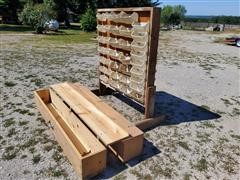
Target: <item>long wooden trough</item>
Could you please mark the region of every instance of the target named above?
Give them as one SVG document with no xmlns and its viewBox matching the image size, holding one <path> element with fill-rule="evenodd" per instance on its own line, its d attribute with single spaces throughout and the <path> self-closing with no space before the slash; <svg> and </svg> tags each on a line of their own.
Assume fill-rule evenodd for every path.
<svg viewBox="0 0 240 180">
<path fill-rule="evenodd" d="M 46 122 L 50 123 L 56 138 L 61 147 L 78 174 L 82 178 L 92 177 L 106 168 L 107 149 L 111 150 L 121 161 L 125 162 L 134 157 L 141 154 L 143 146 L 143 132 L 127 120 L 119 113 L 105 103 L 97 96 L 85 87 L 79 84 L 61 83 L 62 84 L 53 85 L 48 89 L 43 89 L 35 91 L 35 100 L 38 108 Z"/>
</svg>

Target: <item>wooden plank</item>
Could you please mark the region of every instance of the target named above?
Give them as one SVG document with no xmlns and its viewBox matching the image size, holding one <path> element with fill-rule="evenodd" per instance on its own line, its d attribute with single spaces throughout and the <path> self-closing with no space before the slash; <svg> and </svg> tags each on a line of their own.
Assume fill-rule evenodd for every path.
<svg viewBox="0 0 240 180">
<path fill-rule="evenodd" d="M 152 9 L 151 13 L 151 17 L 150 22 L 151 20 L 150 26 L 151 34 L 149 54 L 147 68 L 147 72 L 146 79 L 147 77 L 145 92 L 145 105 L 144 103 L 145 109 L 145 118 L 148 118 L 153 117 L 154 113 L 155 97 L 155 88 L 154 83 L 155 79 L 156 67 L 157 59 L 158 43 L 159 39 L 160 21 L 160 8 L 156 8 L 156 7 Z"/>
<path fill-rule="evenodd" d="M 151 35 L 150 44 L 149 56 L 147 68 L 147 87 L 152 86 L 154 86 L 155 76 L 157 59 L 157 55 L 159 38 L 160 22 L 160 8 L 156 8 L 156 7 L 152 9 L 150 23 L 150 30 Z"/>
<path fill-rule="evenodd" d="M 125 138 L 129 136 L 130 135 L 115 123 L 108 117 L 94 107 L 95 106 L 87 101 L 87 100 L 65 83 L 62 84 L 56 85 L 51 86 L 51 87 L 71 108 L 81 119 L 94 133 L 105 145 L 108 145 L 118 141 Z"/>
<path fill-rule="evenodd" d="M 68 136 L 73 142 L 76 147 L 78 147 L 79 151 L 82 155 L 89 153 L 91 150 L 91 149 L 88 145 L 87 141 L 91 140 L 91 134 L 89 131 L 81 122 L 69 109 L 63 102 L 54 92 L 50 90 L 50 94 L 52 103 L 60 116 L 61 116 L 61 121 L 59 121 L 59 122 L 65 131 Z M 79 121 L 76 127 L 75 127 L 68 121 L 76 121 L 76 119 Z M 90 136 L 89 138 L 87 137 Z"/>
</svg>

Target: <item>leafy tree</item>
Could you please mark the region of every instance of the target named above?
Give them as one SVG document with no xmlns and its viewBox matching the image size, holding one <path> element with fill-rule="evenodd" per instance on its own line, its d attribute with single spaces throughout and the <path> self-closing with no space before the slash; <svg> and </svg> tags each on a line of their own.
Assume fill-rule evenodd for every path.
<svg viewBox="0 0 240 180">
<path fill-rule="evenodd" d="M 171 16 L 173 13 L 173 7 L 169 5 L 165 6 L 164 6 L 161 12 L 161 17 L 162 23 L 167 24 L 169 24 L 171 20 Z"/>
<path fill-rule="evenodd" d="M 4 21 L 8 21 L 17 23 L 18 21 L 18 14 L 21 10 L 23 7 L 25 3 L 25 0 L 0 0 L 0 15 L 2 15 L 4 20 Z"/>
<path fill-rule="evenodd" d="M 187 11 L 186 11 L 185 7 L 181 5 L 174 6 L 166 5 L 168 6 L 164 6 L 162 10 L 161 17 L 162 22 L 166 25 L 176 25 L 180 23 L 184 18 Z"/>
<path fill-rule="evenodd" d="M 100 0 L 102 1 L 97 1 L 97 7 L 100 8 L 104 8 L 121 7 L 139 7 L 152 6 L 156 6 L 160 4 L 159 1 L 159 0 L 154 1 L 150 0 Z"/>
<path fill-rule="evenodd" d="M 88 32 L 90 31 L 94 31 L 96 28 L 97 23 L 96 22 L 96 14 L 95 10 L 94 10 L 90 8 L 88 8 L 86 12 L 82 15 L 80 22 L 81 29 Z"/>
<path fill-rule="evenodd" d="M 20 21 L 24 23 L 25 24 L 30 25 L 34 28 L 37 33 L 41 33 L 43 32 L 45 28 L 45 24 L 47 21 L 56 17 L 56 12 L 52 9 L 51 5 L 52 6 L 55 4 L 49 0 L 45 0 L 44 2 L 39 4 L 27 3 L 24 7 L 23 11 L 20 13 L 19 17 Z"/>
</svg>

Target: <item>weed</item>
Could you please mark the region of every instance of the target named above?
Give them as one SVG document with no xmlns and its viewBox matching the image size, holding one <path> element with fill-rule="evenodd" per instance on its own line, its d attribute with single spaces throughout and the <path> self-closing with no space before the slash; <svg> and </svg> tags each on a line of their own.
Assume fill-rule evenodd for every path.
<svg viewBox="0 0 240 180">
<path fill-rule="evenodd" d="M 33 154 L 35 151 L 35 147 L 31 147 L 30 149 L 29 147 L 29 151 Z"/>
<path fill-rule="evenodd" d="M 55 151 L 52 156 L 53 159 L 57 162 L 59 162 L 62 158 L 63 156 L 56 151 Z"/>
<path fill-rule="evenodd" d="M 124 174 L 120 174 L 116 176 L 112 179 L 115 180 L 125 180 L 126 178 L 126 176 Z"/>
<path fill-rule="evenodd" d="M 33 134 L 36 135 L 42 135 L 43 133 L 46 129 L 42 128 L 38 128 L 34 130 Z"/>
<path fill-rule="evenodd" d="M 65 170 L 61 169 L 62 170 L 57 169 L 54 167 L 55 168 L 51 167 L 48 169 L 50 171 L 50 175 L 54 177 L 58 177 L 62 176 L 67 177 L 67 172 L 66 174 Z"/>
<path fill-rule="evenodd" d="M 30 116 L 34 116 L 35 114 L 36 113 L 29 112 L 28 115 Z"/>
<path fill-rule="evenodd" d="M 240 135 L 232 134 L 230 134 L 231 137 L 237 140 L 240 140 Z"/>
<path fill-rule="evenodd" d="M 227 99 L 221 98 L 221 99 L 227 107 L 231 105 L 234 105 Z"/>
<path fill-rule="evenodd" d="M 240 110 L 236 108 L 233 108 L 232 112 L 232 116 L 240 116 Z"/>
<path fill-rule="evenodd" d="M 129 171 L 131 172 L 130 173 L 137 177 L 139 179 L 143 179 L 143 174 L 140 172 L 134 169 L 133 169 Z"/>
<path fill-rule="evenodd" d="M 187 151 L 191 150 L 189 147 L 188 143 L 183 141 L 179 141 L 178 144 L 183 148 L 186 150 L 189 150 Z"/>
<path fill-rule="evenodd" d="M 225 169 L 228 173 L 232 174 L 237 173 L 236 167 L 237 169 L 238 165 L 238 161 L 233 158 L 233 157 L 228 154 L 226 157 L 225 159 L 224 157 L 223 163 L 224 161 L 223 165 L 224 171 Z"/>
<path fill-rule="evenodd" d="M 36 139 L 34 138 L 36 137 L 33 137 L 31 138 L 26 142 L 19 147 L 22 149 L 24 149 L 29 147 L 32 146 L 36 145 L 38 143 Z"/>
<path fill-rule="evenodd" d="M 7 136 L 10 137 L 11 137 L 17 133 L 15 128 L 11 128 L 8 132 Z"/>
<path fill-rule="evenodd" d="M 208 121 L 205 121 L 200 124 L 204 126 L 204 127 L 211 128 L 215 128 L 216 126 L 212 123 Z"/>
<path fill-rule="evenodd" d="M 206 159 L 205 158 L 201 158 L 194 166 L 198 171 L 206 171 L 208 168 L 208 163 Z"/>
<path fill-rule="evenodd" d="M 206 105 L 202 105 L 201 108 L 202 108 L 209 111 L 210 109 L 210 107 Z"/>
<path fill-rule="evenodd" d="M 5 160 L 10 160 L 16 157 L 18 150 L 13 147 L 15 146 L 8 146 L 5 150 L 3 154 L 2 155 L 2 159 Z"/>
<path fill-rule="evenodd" d="M 10 87 L 12 87 L 16 85 L 17 84 L 9 81 L 7 81 L 3 84 L 5 84 L 5 86 Z"/>
<path fill-rule="evenodd" d="M 5 128 L 15 124 L 15 120 L 12 118 L 8 119 L 5 120 L 3 125 Z"/>
<path fill-rule="evenodd" d="M 37 87 L 38 85 L 38 87 L 42 85 L 42 80 L 40 79 L 35 78 L 37 79 L 31 79 L 31 82 L 34 82 Z"/>
<path fill-rule="evenodd" d="M 32 159 L 33 163 L 34 164 L 40 163 L 39 162 L 41 159 L 41 155 L 39 154 L 35 155 L 34 155 Z"/>
<path fill-rule="evenodd" d="M 29 111 L 29 110 L 16 109 L 15 111 L 20 113 L 20 114 L 24 115 L 30 112 Z"/>
<path fill-rule="evenodd" d="M 19 121 L 18 125 L 21 126 L 27 125 L 29 122 L 30 121 Z"/>
<path fill-rule="evenodd" d="M 191 174 L 185 173 L 183 177 L 183 180 L 190 180 L 191 178 Z"/>
<path fill-rule="evenodd" d="M 53 145 L 46 145 L 44 148 L 44 150 L 48 152 L 53 149 Z"/>
<path fill-rule="evenodd" d="M 210 134 L 208 133 L 204 133 L 197 131 L 197 135 L 195 136 L 198 136 L 196 137 L 200 139 L 202 143 L 206 143 L 210 141 L 211 141 L 210 136 Z"/>
<path fill-rule="evenodd" d="M 19 158 L 24 159 L 28 156 L 24 154 L 25 155 L 23 155 Z"/>
<path fill-rule="evenodd" d="M 31 172 L 29 170 L 25 170 L 24 169 L 23 174 L 29 174 Z"/>
</svg>

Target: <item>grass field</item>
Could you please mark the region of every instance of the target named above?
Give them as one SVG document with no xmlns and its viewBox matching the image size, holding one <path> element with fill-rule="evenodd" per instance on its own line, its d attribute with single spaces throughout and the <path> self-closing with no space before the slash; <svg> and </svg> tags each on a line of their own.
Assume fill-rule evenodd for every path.
<svg viewBox="0 0 240 180">
<path fill-rule="evenodd" d="M 80 32 L 80 27 L 75 25 L 72 29 L 70 29 L 60 28 L 58 32 L 47 32 L 47 34 L 41 35 L 41 34 L 35 37 L 38 38 L 39 42 L 40 43 L 44 44 L 45 43 L 60 44 L 65 44 L 84 43 L 90 43 L 92 38 L 96 37 L 96 33 L 89 33 L 81 31 Z M 33 34 L 35 33 L 31 27 L 30 26 L 20 25 L 10 25 L 0 24 L 0 33 L 3 34 L 18 34 L 22 33 L 24 34 L 22 35 Z"/>
</svg>

